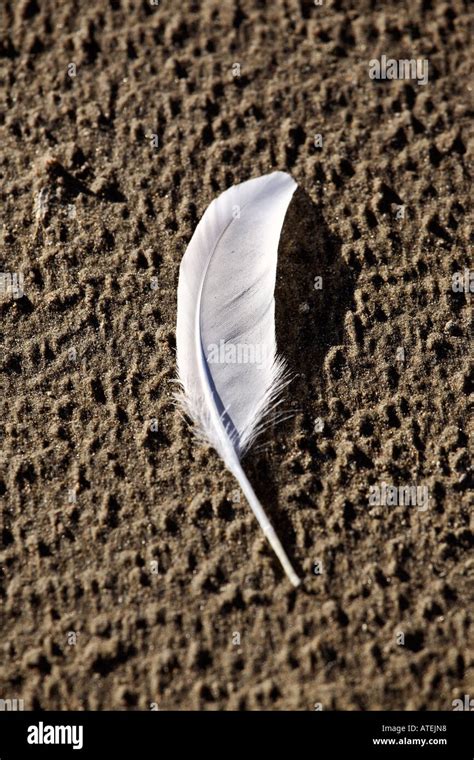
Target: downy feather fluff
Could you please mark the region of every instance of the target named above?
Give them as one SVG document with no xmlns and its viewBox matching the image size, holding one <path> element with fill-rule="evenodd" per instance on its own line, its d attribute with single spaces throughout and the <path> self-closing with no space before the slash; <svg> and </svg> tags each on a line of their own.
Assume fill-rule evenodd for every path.
<svg viewBox="0 0 474 760">
<path fill-rule="evenodd" d="M 187 415 L 193 420 L 197 436 L 212 445 L 236 478 L 260 525 L 293 585 L 297 586 L 300 582 L 239 461 L 263 427 L 265 418 L 277 403 L 286 380 L 284 360 L 277 355 L 275 333 L 275 307 L 274 296 L 279 238 L 286 212 L 296 186 L 295 181 L 285 172 L 275 172 L 229 188 L 210 204 L 198 225 L 183 257 L 180 267 L 178 291 L 177 329 L 176 333 L 178 376 L 181 388 L 178 398 Z"/>
</svg>

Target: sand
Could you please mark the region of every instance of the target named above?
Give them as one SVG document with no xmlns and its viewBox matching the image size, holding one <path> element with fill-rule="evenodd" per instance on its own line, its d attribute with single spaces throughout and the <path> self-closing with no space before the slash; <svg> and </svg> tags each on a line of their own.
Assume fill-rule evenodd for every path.
<svg viewBox="0 0 474 760">
<path fill-rule="evenodd" d="M 468 395 L 473 388 L 469 370 L 469 289 L 452 290 L 453 274 L 469 268 L 470 150 L 469 17 L 465 3 L 421 0 L 399 3 L 276 0 L 184 2 L 5 0 L 1 57 L 1 271 L 24 274 L 24 296 L 0 295 L 1 339 L 1 623 L 0 698 L 23 698 L 26 709 L 299 710 L 452 709 L 452 700 L 474 690 L 472 633 L 473 535 L 469 509 Z M 176 288 L 180 259 L 206 206 L 225 187 L 275 169 L 290 171 L 300 186 L 289 210 L 281 239 L 277 293 L 278 342 L 295 376 L 285 403 L 293 417 L 269 433 L 243 463 L 304 584 L 292 590 L 233 480 L 212 451 L 197 445 L 174 407 Z M 429 82 L 370 80 L 368 62 L 384 54 L 395 59 L 429 59 Z M 428 487 L 429 507 L 369 503 L 370 488 L 384 485 Z"/>
</svg>

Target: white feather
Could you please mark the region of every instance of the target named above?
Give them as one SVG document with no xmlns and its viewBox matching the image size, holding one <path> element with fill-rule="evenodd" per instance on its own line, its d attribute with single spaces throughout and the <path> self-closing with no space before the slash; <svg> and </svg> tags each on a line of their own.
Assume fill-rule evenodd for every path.
<svg viewBox="0 0 474 760">
<path fill-rule="evenodd" d="M 281 544 L 240 464 L 240 460 L 262 428 L 262 420 L 275 405 L 286 381 L 284 361 L 276 353 L 274 296 L 279 238 L 287 209 L 296 186 L 295 181 L 285 172 L 275 172 L 229 188 L 210 204 L 198 225 L 181 262 L 178 289 L 177 329 L 176 333 L 178 377 L 183 389 L 178 398 L 195 425 L 197 435 L 214 447 L 238 481 L 260 525 L 293 585 L 298 586 L 300 581 L 290 564 Z"/>
</svg>

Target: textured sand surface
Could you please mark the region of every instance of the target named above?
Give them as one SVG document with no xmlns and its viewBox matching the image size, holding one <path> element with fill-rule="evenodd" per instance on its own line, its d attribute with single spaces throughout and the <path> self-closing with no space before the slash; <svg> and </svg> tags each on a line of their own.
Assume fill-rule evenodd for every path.
<svg viewBox="0 0 474 760">
<path fill-rule="evenodd" d="M 1 471 L 0 698 L 24 698 L 26 708 L 63 709 L 303 709 L 451 709 L 452 699 L 474 693 L 472 615 L 474 567 L 468 493 L 469 293 L 452 290 L 452 275 L 469 267 L 469 169 L 472 86 L 469 82 L 469 16 L 466 2 L 425 0 L 395 3 L 278 0 L 177 2 L 9 0 L 2 4 L 0 155 L 1 271 L 24 273 L 24 297 L 0 296 Z M 297 592 L 290 587 L 234 483 L 212 451 L 198 447 L 172 404 L 178 262 L 208 202 L 228 186 L 274 169 L 290 171 L 300 186 L 289 210 L 282 235 L 277 293 L 278 340 L 295 374 L 286 406 L 295 416 L 270 433 L 244 465 L 304 583 Z M 369 80 L 368 61 L 380 56 L 429 59 L 430 82 Z M 369 505 L 369 488 L 383 483 L 429 487 L 429 508 Z"/>
</svg>

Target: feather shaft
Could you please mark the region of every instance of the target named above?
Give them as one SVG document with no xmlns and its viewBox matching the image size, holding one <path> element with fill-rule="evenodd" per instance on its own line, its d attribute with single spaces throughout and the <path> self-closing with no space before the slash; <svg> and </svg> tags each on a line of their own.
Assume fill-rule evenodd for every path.
<svg viewBox="0 0 474 760">
<path fill-rule="evenodd" d="M 288 578 L 294 587 L 298 587 L 301 582 L 293 568 L 283 547 L 261 504 L 258 499 L 239 461 L 237 460 L 229 468 L 239 483 L 246 498 L 259 524 L 271 547 L 277 556 Z"/>
</svg>

